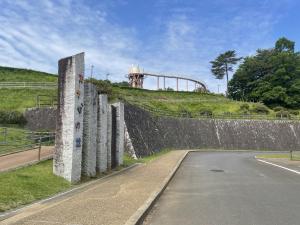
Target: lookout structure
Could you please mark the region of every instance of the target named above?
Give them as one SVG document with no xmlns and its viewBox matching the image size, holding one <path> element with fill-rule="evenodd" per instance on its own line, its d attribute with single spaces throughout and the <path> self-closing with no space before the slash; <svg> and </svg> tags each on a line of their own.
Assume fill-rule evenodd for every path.
<svg viewBox="0 0 300 225">
<path fill-rule="evenodd" d="M 182 80 L 186 82 L 186 91 L 189 91 L 189 82 L 194 84 L 195 89 L 193 90 L 200 90 L 204 92 L 208 91 L 206 86 L 203 82 L 196 80 L 184 77 L 185 76 L 172 75 L 168 75 L 149 73 L 145 73 L 144 70 L 143 70 L 139 68 L 141 67 L 132 65 L 132 66 L 129 70 L 128 78 L 129 80 L 129 85 L 134 88 L 143 88 L 144 80 L 144 79 L 149 76 L 158 78 L 157 79 L 157 89 L 160 89 L 160 78 L 164 79 L 163 80 L 163 85 L 162 89 L 166 91 L 166 79 L 175 79 L 176 81 L 176 91 L 179 91 L 179 81 Z"/>
</svg>

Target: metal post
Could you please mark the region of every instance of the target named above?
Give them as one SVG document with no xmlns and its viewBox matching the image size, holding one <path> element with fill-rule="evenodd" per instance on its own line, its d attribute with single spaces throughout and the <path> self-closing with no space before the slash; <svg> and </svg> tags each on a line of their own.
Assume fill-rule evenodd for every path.
<svg viewBox="0 0 300 225">
<path fill-rule="evenodd" d="M 188 92 L 188 80 L 186 80 L 186 88 Z"/>
<path fill-rule="evenodd" d="M 39 138 L 39 142 L 38 155 L 38 161 L 42 160 L 41 159 L 41 135 Z"/>
<path fill-rule="evenodd" d="M 178 78 L 176 78 L 176 81 L 177 91 L 178 93 Z"/>
</svg>

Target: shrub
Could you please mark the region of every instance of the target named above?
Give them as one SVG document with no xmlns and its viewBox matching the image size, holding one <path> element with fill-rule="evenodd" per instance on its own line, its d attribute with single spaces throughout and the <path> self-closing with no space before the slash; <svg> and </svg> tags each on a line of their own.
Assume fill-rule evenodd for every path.
<svg viewBox="0 0 300 225">
<path fill-rule="evenodd" d="M 290 119 L 291 117 L 290 113 L 287 111 L 280 111 L 276 113 L 276 117 L 279 118 L 283 118 Z"/>
<path fill-rule="evenodd" d="M 267 108 L 266 106 L 262 104 L 258 104 L 254 106 L 252 110 L 254 112 L 258 114 L 268 114 L 269 112 L 268 106 Z"/>
<path fill-rule="evenodd" d="M 296 116 L 299 115 L 299 111 L 297 110 L 289 110 L 289 113 Z"/>
<path fill-rule="evenodd" d="M 0 113 L 0 124 L 18 124 L 22 125 L 26 123 L 26 120 L 23 114 L 23 113 L 16 111 L 5 111 L 1 110 Z"/>
<path fill-rule="evenodd" d="M 186 109 L 184 108 L 180 108 L 179 112 L 180 114 L 180 116 L 190 118 L 192 117 L 192 113 Z"/>
<path fill-rule="evenodd" d="M 204 116 L 211 117 L 213 114 L 212 110 L 208 109 L 202 109 L 199 111 L 199 115 L 202 116 Z"/>
<path fill-rule="evenodd" d="M 92 78 L 90 78 L 84 81 L 92 83 L 97 87 L 97 90 L 101 93 L 107 94 L 110 95 L 112 94 L 112 85 L 110 81 L 106 80 L 99 80 Z"/>
<path fill-rule="evenodd" d="M 286 109 L 284 107 L 278 106 L 276 107 L 275 107 L 272 109 L 276 112 L 284 111 Z"/>
<path fill-rule="evenodd" d="M 250 107 L 247 103 L 243 103 L 245 104 L 240 105 L 240 111 L 249 111 Z"/>
</svg>

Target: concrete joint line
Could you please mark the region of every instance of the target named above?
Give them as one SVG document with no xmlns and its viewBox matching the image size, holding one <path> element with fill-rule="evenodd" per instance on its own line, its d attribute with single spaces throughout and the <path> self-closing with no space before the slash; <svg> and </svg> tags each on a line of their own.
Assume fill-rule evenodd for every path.
<svg viewBox="0 0 300 225">
<path fill-rule="evenodd" d="M 154 192 L 152 192 L 150 196 L 140 208 L 129 218 L 125 224 L 126 225 L 141 225 L 145 218 L 161 195 L 168 185 L 176 173 L 185 158 L 190 151 L 188 149 L 186 152 L 177 163 L 175 167 L 174 168 L 164 180 L 161 186 L 157 188 Z"/>
<path fill-rule="evenodd" d="M 256 159 L 257 160 L 264 163 L 277 167 L 281 168 L 282 169 L 295 173 L 299 175 L 300 175 L 300 171 L 295 170 L 291 169 L 288 168 L 274 163 L 269 162 L 264 160 L 258 159 L 255 157 Z"/>
</svg>

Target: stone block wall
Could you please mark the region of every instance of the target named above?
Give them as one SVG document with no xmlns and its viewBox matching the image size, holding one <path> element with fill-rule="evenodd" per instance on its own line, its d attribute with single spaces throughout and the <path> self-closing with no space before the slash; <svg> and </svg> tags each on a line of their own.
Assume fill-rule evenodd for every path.
<svg viewBox="0 0 300 225">
<path fill-rule="evenodd" d="M 280 121 L 252 120 L 231 120 L 195 119 L 164 117 L 156 117 L 145 111 L 137 107 L 125 104 L 125 120 L 129 138 L 134 150 L 135 154 L 139 157 L 148 155 L 166 148 L 177 149 L 211 149 L 252 150 L 300 150 L 300 123 L 297 121 Z"/>
<path fill-rule="evenodd" d="M 26 125 L 26 129 L 28 129 L 34 131 L 44 130 L 55 131 L 56 127 L 56 116 L 57 110 L 56 108 L 52 108 L 46 107 L 48 108 L 31 108 L 26 110 L 24 114 L 25 117 L 27 122 Z"/>
</svg>

